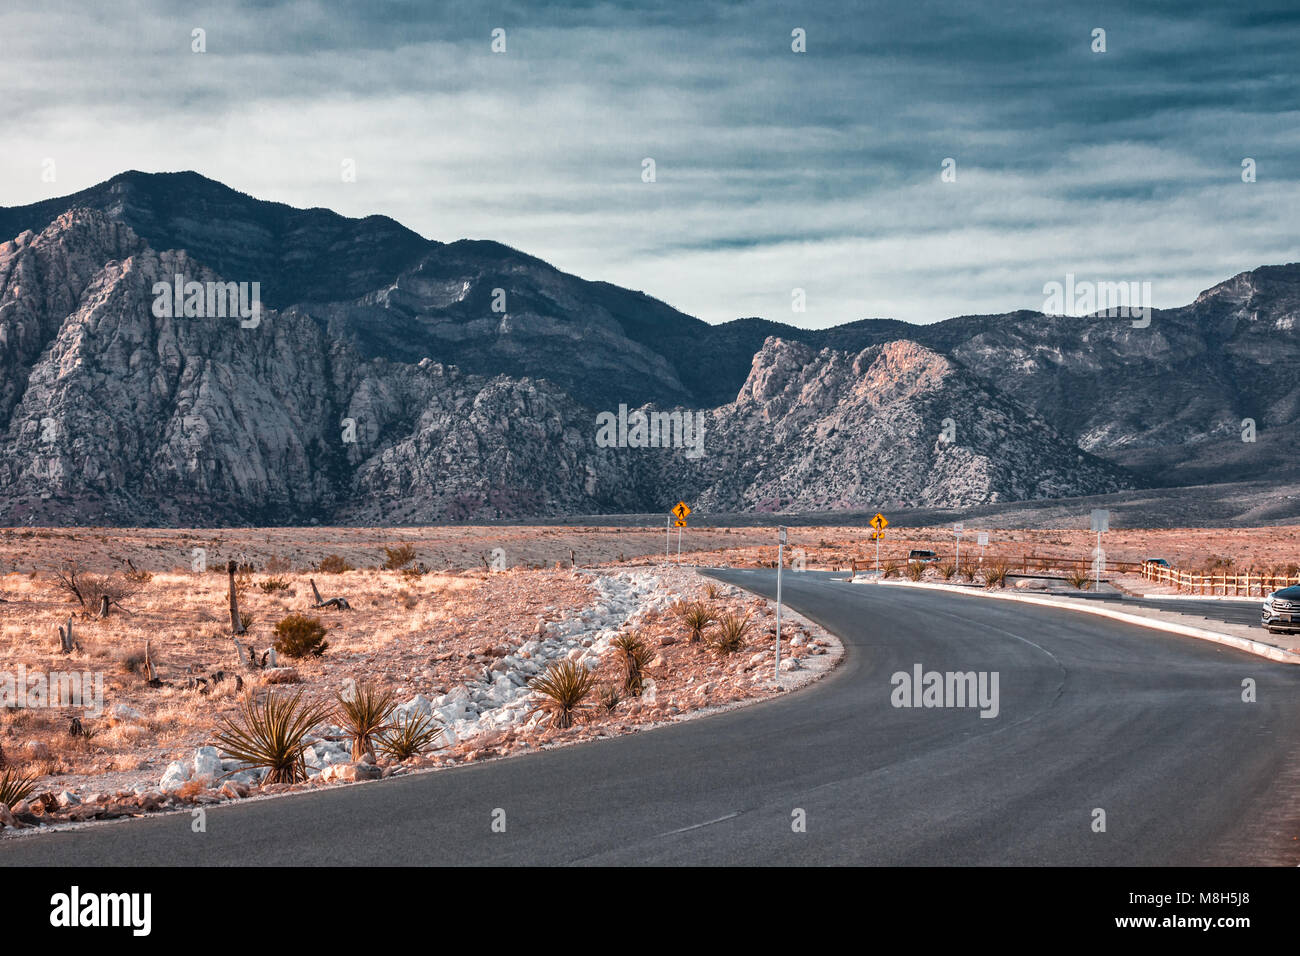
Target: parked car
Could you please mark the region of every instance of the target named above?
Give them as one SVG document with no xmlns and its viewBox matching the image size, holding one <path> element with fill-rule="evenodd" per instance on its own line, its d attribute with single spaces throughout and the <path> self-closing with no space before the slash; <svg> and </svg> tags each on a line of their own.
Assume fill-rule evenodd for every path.
<svg viewBox="0 0 1300 956">
<path fill-rule="evenodd" d="M 939 561 L 939 557 L 934 551 L 917 549 L 918 550 L 911 550 L 908 557 L 908 562 L 931 563 L 935 563 Z"/>
<path fill-rule="evenodd" d="M 1273 592 L 1264 599 L 1261 614 L 1261 624 L 1271 633 L 1287 630 L 1300 630 L 1300 585 L 1295 585 Z"/>
<path fill-rule="evenodd" d="M 1165 568 L 1171 568 L 1170 564 L 1166 559 L 1160 558 L 1148 558 L 1144 560 L 1143 564 L 1150 564 Z"/>
</svg>

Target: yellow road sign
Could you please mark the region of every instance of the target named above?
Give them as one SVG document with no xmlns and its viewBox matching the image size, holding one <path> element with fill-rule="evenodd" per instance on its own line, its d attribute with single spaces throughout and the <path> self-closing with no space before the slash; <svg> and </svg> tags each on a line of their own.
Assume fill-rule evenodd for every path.
<svg viewBox="0 0 1300 956">
<path fill-rule="evenodd" d="M 870 534 L 869 539 L 872 540 L 879 540 L 884 538 L 883 532 L 879 531 L 875 531 Z"/>
<path fill-rule="evenodd" d="M 882 513 L 878 513 L 870 520 L 870 525 L 879 532 L 884 530 L 884 528 L 888 526 L 889 523 Z"/>
<path fill-rule="evenodd" d="M 681 528 L 687 526 L 687 520 L 679 518 L 674 522 L 674 526 Z"/>
<path fill-rule="evenodd" d="M 672 514 L 680 520 L 684 521 L 690 514 L 693 510 L 683 501 L 679 501 L 677 505 L 672 510 Z"/>
</svg>

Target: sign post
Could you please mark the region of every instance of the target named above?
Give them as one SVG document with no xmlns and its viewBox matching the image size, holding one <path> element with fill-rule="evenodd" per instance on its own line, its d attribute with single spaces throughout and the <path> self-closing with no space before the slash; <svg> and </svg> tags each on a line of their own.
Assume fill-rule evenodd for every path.
<svg viewBox="0 0 1300 956">
<path fill-rule="evenodd" d="M 1100 578 L 1102 567 L 1104 563 L 1104 554 L 1101 547 L 1101 537 L 1102 533 L 1109 530 L 1109 511 L 1105 509 L 1094 509 L 1091 513 L 1091 528 L 1097 535 L 1097 545 L 1094 556 L 1096 589 L 1100 590 Z"/>
<path fill-rule="evenodd" d="M 669 562 L 671 558 L 670 554 L 671 540 L 671 528 L 672 520 L 670 516 L 666 521 L 665 562 Z"/>
<path fill-rule="evenodd" d="M 883 537 L 884 528 L 888 526 L 889 523 L 882 513 L 878 513 L 871 519 L 870 524 L 875 530 L 872 536 L 876 542 L 876 577 L 879 581 L 880 571 L 880 541 Z"/>
<path fill-rule="evenodd" d="M 681 547 L 681 529 L 687 526 L 687 518 L 692 510 L 684 501 L 679 501 L 677 505 L 671 510 L 676 519 L 675 524 L 678 530 L 678 562 L 680 565 Z"/>
<path fill-rule="evenodd" d="M 778 546 L 777 577 L 776 622 L 775 676 L 778 681 L 780 677 L 780 651 L 781 629 L 782 585 L 783 549 L 787 541 L 787 534 L 786 527 L 779 527 Z"/>
<path fill-rule="evenodd" d="M 955 570 L 959 572 L 960 568 L 960 545 L 961 537 L 964 529 L 964 525 L 961 521 L 954 524 L 954 530 L 956 537 L 956 545 L 955 562 L 954 566 Z"/>
<path fill-rule="evenodd" d="M 987 532 L 978 532 L 977 542 L 981 549 L 981 552 L 979 562 L 982 565 L 984 554 L 984 550 L 989 541 L 989 536 Z"/>
</svg>

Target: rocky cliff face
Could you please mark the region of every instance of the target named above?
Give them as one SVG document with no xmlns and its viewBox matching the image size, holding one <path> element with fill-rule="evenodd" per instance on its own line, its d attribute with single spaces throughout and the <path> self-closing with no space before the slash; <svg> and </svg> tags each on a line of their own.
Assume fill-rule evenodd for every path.
<svg viewBox="0 0 1300 956">
<path fill-rule="evenodd" d="M 754 358 L 752 370 L 736 401 L 715 411 L 699 502 L 717 510 L 817 510 L 843 508 L 904 507 L 921 500 L 944 506 L 1085 494 L 1127 487 L 1126 474 L 1070 445 L 1039 418 L 987 389 L 953 361 L 911 341 L 898 341 L 852 353 L 824 349 L 817 353 L 805 345 L 769 338 Z"/>
<path fill-rule="evenodd" d="M 942 506 L 1107 492 L 1132 484 L 1134 477 L 1104 460 L 1131 446 L 1159 451 L 1234 433 L 1240 418 L 1253 412 L 1262 428 L 1300 421 L 1299 269 L 1264 268 L 1216 286 L 1184 309 L 1156 313 L 1145 330 L 1125 320 L 1051 318 L 1030 314 L 956 319 L 926 327 L 868 321 L 818 333 L 752 320 L 711 327 L 638 293 L 577 279 L 493 242 L 431 243 L 380 217 L 357 220 L 259 202 L 189 173 L 157 178 L 128 174 L 76 197 L 0 213 L 0 226 L 29 225 L 0 247 L 0 524 L 33 521 L 184 524 L 432 521 L 661 510 L 683 496 L 707 511 Z M 154 289 L 179 274 L 193 283 L 259 282 L 266 307 L 255 324 L 238 317 L 157 313 Z M 679 410 L 704 417 L 703 453 L 598 441 L 598 414 Z"/>
</svg>

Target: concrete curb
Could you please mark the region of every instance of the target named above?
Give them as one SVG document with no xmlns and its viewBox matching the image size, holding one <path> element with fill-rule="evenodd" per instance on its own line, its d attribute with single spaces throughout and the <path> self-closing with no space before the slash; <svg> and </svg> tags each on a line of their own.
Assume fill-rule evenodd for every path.
<svg viewBox="0 0 1300 956">
<path fill-rule="evenodd" d="M 1217 643 L 1281 663 L 1300 664 L 1300 654 L 1265 643 L 1197 627 L 1127 613 L 1103 607 L 1086 606 L 1066 600 L 1026 595 L 1000 593 L 982 588 L 970 588 L 948 585 L 903 581 L 864 579 L 852 579 L 850 583 L 862 583 L 925 589 L 1060 608 L 1109 618 L 1127 623 Z"/>
</svg>

